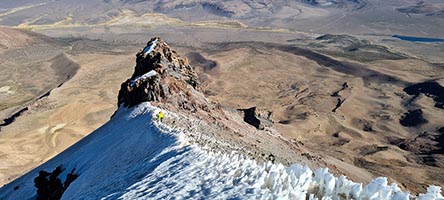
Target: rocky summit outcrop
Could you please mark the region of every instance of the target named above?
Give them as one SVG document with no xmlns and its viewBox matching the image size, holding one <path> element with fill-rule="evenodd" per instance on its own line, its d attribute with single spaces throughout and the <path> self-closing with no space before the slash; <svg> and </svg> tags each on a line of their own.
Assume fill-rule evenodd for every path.
<svg viewBox="0 0 444 200">
<path fill-rule="evenodd" d="M 135 70 L 132 76 L 122 84 L 118 97 L 118 106 L 132 107 L 146 101 L 168 103 L 178 109 L 182 109 L 194 112 L 200 108 L 204 110 L 208 103 L 200 91 L 199 83 L 197 75 L 192 68 L 186 58 L 180 57 L 176 51 L 172 49 L 160 37 L 155 37 L 150 40 L 145 48 L 140 50 L 136 55 L 136 63 Z"/>
<path fill-rule="evenodd" d="M 190 143 L 200 144 L 212 151 L 236 151 L 259 161 L 276 161 L 286 164 L 298 162 L 307 164 L 313 167 L 325 166 L 323 161 L 312 161 L 301 155 L 302 150 L 299 145 L 287 140 L 282 139 L 273 124 L 271 113 L 267 111 L 263 111 L 254 107 L 249 109 L 236 109 L 225 107 L 218 103 L 208 100 L 203 93 L 197 76 L 187 59 L 183 58 L 159 37 L 155 37 L 150 40 L 145 47 L 136 54 L 136 65 L 133 75 L 122 84 L 118 97 L 118 106 L 129 108 L 148 101 L 153 105 L 165 110 L 165 117 L 163 123 L 185 131 Z"/>
</svg>

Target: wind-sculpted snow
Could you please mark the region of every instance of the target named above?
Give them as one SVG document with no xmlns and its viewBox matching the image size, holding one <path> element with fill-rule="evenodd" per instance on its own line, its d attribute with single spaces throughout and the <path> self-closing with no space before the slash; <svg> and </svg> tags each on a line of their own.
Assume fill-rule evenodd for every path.
<svg viewBox="0 0 444 200">
<path fill-rule="evenodd" d="M 149 103 L 144 103 L 131 109 L 120 108 L 116 114 L 109 122 L 63 153 L 8 185 L 0 189 L 0 199 L 27 199 L 35 197 L 35 189 L 33 185 L 33 180 L 40 170 L 51 170 L 62 163 L 65 174 L 75 168 L 79 176 L 69 187 L 63 195 L 62 199 L 219 199 L 371 199 L 386 199 L 405 200 L 416 198 L 400 190 L 396 184 L 388 184 L 387 178 L 377 178 L 367 185 L 352 182 L 344 177 L 334 177 L 326 168 L 313 171 L 308 167 L 297 164 L 287 167 L 280 164 L 266 163 L 260 163 L 243 156 L 237 152 L 223 153 L 223 149 L 213 149 L 195 144 L 187 137 L 187 133 L 167 126 L 154 120 L 158 109 L 149 105 Z M 418 199 L 424 200 L 443 199 L 440 187 L 430 186 L 427 194 L 419 195 Z M 166 117 L 177 115 L 164 111 Z M 18 191 L 12 189 L 19 185 Z"/>
</svg>

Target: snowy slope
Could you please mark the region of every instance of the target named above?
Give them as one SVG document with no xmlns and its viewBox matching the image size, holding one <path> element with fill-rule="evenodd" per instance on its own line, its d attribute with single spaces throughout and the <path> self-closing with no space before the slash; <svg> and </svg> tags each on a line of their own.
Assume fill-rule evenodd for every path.
<svg viewBox="0 0 444 200">
<path fill-rule="evenodd" d="M 64 152 L 10 184 L 0 189 L 0 199 L 35 199 L 36 191 L 33 181 L 40 170 L 51 171 L 59 165 L 63 163 L 64 172 L 60 177 L 65 177 L 73 168 L 80 175 L 69 187 L 65 192 L 62 199 L 307 199 L 313 199 L 317 197 L 327 199 L 405 199 L 414 198 L 403 192 L 394 184 L 388 185 L 386 178 L 379 178 L 366 186 L 352 182 L 343 177 L 336 178 L 325 169 L 312 170 L 297 164 L 289 167 L 271 163 L 259 164 L 234 152 L 228 153 L 214 152 L 198 146 L 189 144 L 186 133 L 168 127 L 153 120 L 158 109 L 148 103 L 144 103 L 131 109 L 120 108 L 113 119 Z M 428 194 L 421 196 L 417 199 L 443 199 L 440 193 L 441 187 L 430 187 Z M 15 186 L 19 186 L 19 190 L 13 191 Z M 165 111 L 167 117 L 172 114 Z"/>
</svg>

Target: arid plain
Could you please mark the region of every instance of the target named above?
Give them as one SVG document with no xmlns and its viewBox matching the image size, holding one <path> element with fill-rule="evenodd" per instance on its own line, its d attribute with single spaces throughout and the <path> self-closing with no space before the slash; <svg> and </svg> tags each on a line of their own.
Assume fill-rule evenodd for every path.
<svg viewBox="0 0 444 200">
<path fill-rule="evenodd" d="M 391 35 L 403 35 L 442 39 L 444 19 L 443 15 L 444 5 L 435 0 L 424 4 L 418 1 L 336 1 L 332 4 L 295 2 L 279 1 L 191 1 L 144 1 L 123 3 L 118 1 L 84 2 L 55 1 L 0 3 L 0 56 L 0 115 L 5 121 L 0 128 L 0 184 L 7 183 L 56 155 L 106 122 L 117 107 L 117 95 L 120 85 L 134 70 L 134 55 L 152 36 L 160 36 L 190 60 L 198 72 L 205 94 L 212 100 L 220 102 L 224 108 L 233 110 L 255 107 L 264 112 L 272 112 L 272 125 L 283 137 L 293 141 L 306 151 L 302 156 L 329 167 L 339 174 L 344 174 L 356 181 L 367 182 L 378 176 L 387 176 L 402 187 L 415 193 L 424 191 L 427 185 L 444 185 L 444 110 L 441 103 L 444 86 L 444 42 L 419 43 L 397 39 Z M 409 86 L 432 82 L 437 84 L 410 92 Z"/>
</svg>

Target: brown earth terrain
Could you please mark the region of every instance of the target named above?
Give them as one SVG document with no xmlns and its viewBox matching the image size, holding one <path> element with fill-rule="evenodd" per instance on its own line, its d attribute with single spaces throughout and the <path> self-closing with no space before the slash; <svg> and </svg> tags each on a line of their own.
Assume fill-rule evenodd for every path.
<svg viewBox="0 0 444 200">
<path fill-rule="evenodd" d="M 444 110 L 434 106 L 433 99 L 421 94 L 412 106 L 409 102 L 412 97 L 402 91 L 406 86 L 427 80 L 442 79 L 444 72 L 442 68 L 422 61 L 402 56 L 393 60 L 382 59 L 362 63 L 343 58 L 335 58 L 310 50 L 280 45 L 248 42 L 217 45 L 220 49 L 203 50 L 205 56 L 192 54 L 191 58 L 195 58 L 194 65 L 201 66 L 201 75 L 207 96 L 229 107 L 240 108 L 257 107 L 272 112 L 276 128 L 286 137 L 302 142 L 307 149 L 320 154 L 331 165 L 336 167 L 349 176 L 356 173 L 349 163 L 366 171 L 360 172 L 359 181 L 368 181 L 375 176 L 386 176 L 412 191 L 420 191 L 430 184 L 441 185 L 443 180 L 438 178 L 442 172 L 442 153 L 420 152 L 426 148 L 437 148 L 438 152 L 443 149 L 441 140 L 442 134 L 442 116 Z M 403 126 L 400 122 L 407 111 L 415 108 L 420 108 L 428 122 L 410 127 Z M 421 141 L 425 133 L 430 139 Z"/>
<path fill-rule="evenodd" d="M 52 89 L 62 84 L 76 73 L 78 65 L 65 54 L 63 53 L 68 44 L 53 39 L 46 36 L 28 31 L 6 28 L 0 28 L 0 33 L 1 37 L 0 42 L 1 73 L 0 78 L 0 118 L 4 119 L 22 110 L 24 106 L 32 101 L 49 94 Z M 5 124 L 0 124 L 0 128 L 4 125 L 10 122 L 5 122 Z"/>
</svg>

